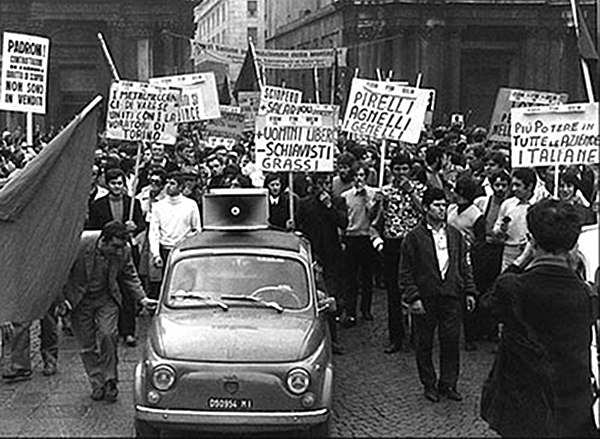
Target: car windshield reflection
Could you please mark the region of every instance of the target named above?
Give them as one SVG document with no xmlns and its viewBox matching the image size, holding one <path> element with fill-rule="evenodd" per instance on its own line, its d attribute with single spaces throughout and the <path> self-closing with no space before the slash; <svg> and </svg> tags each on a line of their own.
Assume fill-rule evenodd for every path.
<svg viewBox="0 0 600 439">
<path fill-rule="evenodd" d="M 266 305 L 274 309 L 302 309 L 309 304 L 307 270 L 301 262 L 291 258 L 275 256 L 264 256 L 248 254 L 227 254 L 190 257 L 177 261 L 174 265 L 168 288 L 167 305 L 174 308 L 185 307 L 221 306 L 251 306 L 260 307 Z"/>
</svg>

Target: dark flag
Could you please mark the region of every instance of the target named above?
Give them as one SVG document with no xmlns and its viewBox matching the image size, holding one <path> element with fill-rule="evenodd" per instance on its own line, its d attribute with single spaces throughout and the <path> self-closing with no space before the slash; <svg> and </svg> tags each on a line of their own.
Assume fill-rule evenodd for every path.
<svg viewBox="0 0 600 439">
<path fill-rule="evenodd" d="M 92 168 L 97 140 L 97 122 L 101 97 L 97 97 L 29 163 L 9 180 L 0 191 L 0 294 L 3 302 L 0 308 L 0 322 L 26 322 L 42 318 L 64 285 L 71 267 L 75 259 L 85 219 L 92 175 Z"/>
<path fill-rule="evenodd" d="M 239 91 L 260 91 L 260 83 L 256 67 L 256 63 L 254 57 L 254 53 L 251 46 L 249 46 L 247 51 L 239 74 L 234 87 L 234 96 L 237 101 Z"/>
</svg>

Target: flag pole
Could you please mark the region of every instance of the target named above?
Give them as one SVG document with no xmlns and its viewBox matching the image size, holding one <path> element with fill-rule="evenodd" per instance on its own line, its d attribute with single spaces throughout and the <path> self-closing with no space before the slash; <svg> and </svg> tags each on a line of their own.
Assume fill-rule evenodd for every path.
<svg viewBox="0 0 600 439">
<path fill-rule="evenodd" d="M 315 93 L 315 99 L 317 104 L 320 104 L 320 95 L 319 84 L 318 69 L 315 65 L 313 68 L 314 77 Z"/>
<path fill-rule="evenodd" d="M 140 164 L 141 160 L 142 152 L 142 141 L 139 140 L 136 154 L 136 158 L 134 170 L 134 178 L 132 184 L 131 191 L 132 193 L 131 198 L 131 202 L 129 211 L 128 216 L 128 220 L 133 221 L 135 198 L 139 177 Z"/>
<path fill-rule="evenodd" d="M 97 36 L 101 44 L 102 49 L 106 59 L 109 65 L 113 78 L 117 81 L 121 80 L 120 79 L 119 75 L 114 62 L 111 56 L 107 45 L 101 32 L 97 32 Z"/>
<path fill-rule="evenodd" d="M 254 45 L 252 39 L 249 39 L 249 50 L 251 50 L 251 53 L 256 74 L 259 88 L 262 89 L 263 87 L 263 83 L 260 70 L 258 66 L 258 65 L 254 48 Z"/>
</svg>

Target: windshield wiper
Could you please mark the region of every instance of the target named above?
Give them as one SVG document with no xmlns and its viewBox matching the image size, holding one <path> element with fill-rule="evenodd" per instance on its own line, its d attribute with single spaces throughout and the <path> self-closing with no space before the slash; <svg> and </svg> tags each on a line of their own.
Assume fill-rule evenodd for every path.
<svg viewBox="0 0 600 439">
<path fill-rule="evenodd" d="M 240 301 L 257 303 L 262 305 L 276 310 L 281 314 L 284 310 L 282 306 L 276 302 L 271 301 L 269 302 L 254 296 L 246 295 L 224 295 L 219 297 L 220 299 L 225 300 Z"/>
<path fill-rule="evenodd" d="M 173 299 L 198 300 L 204 301 L 211 305 L 215 305 L 221 308 L 225 311 L 228 311 L 229 308 L 227 304 L 224 303 L 209 296 L 205 295 L 195 292 L 189 292 L 182 290 L 178 290 L 169 297 Z"/>
</svg>

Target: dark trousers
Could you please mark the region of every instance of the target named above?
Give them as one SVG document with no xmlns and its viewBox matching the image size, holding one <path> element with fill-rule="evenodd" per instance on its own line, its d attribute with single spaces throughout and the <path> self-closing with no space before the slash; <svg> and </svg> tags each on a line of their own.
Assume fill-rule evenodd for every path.
<svg viewBox="0 0 600 439">
<path fill-rule="evenodd" d="M 347 270 L 348 294 L 346 305 L 346 312 L 348 316 L 356 316 L 357 301 L 359 286 L 361 290 L 361 304 L 360 309 L 363 314 L 370 314 L 372 302 L 372 281 L 373 249 L 368 236 L 358 236 L 354 237 L 345 237 Z"/>
<path fill-rule="evenodd" d="M 9 344 L 11 353 L 11 364 L 10 368 L 14 370 L 32 370 L 31 356 L 30 351 L 30 335 L 31 321 L 24 323 L 13 323 L 14 329 L 14 334 Z M 57 365 L 58 357 L 58 337 L 57 320 L 53 312 L 54 308 L 52 307 L 40 321 L 40 349 L 43 361 L 45 365 Z"/>
<path fill-rule="evenodd" d="M 462 298 L 446 296 L 436 296 L 429 298 L 423 298 L 422 300 L 426 313 L 422 315 L 414 315 L 413 319 L 416 345 L 416 355 L 418 371 L 421 382 L 426 387 L 433 387 L 437 384 L 441 387 L 456 387 L 459 371 L 459 343 L 463 302 Z M 432 359 L 432 353 L 433 337 L 437 326 L 440 349 L 440 376 L 438 382 Z"/>
<path fill-rule="evenodd" d="M 160 289 L 164 275 L 164 271 L 166 267 L 168 257 L 171 251 L 172 250 L 161 245 L 159 249 L 160 254 L 163 264 L 161 279 L 161 281 L 156 282 L 148 281 L 149 286 L 149 290 L 147 294 L 150 298 L 154 299 L 158 299 L 160 294 Z M 152 260 L 148 263 L 152 264 L 154 263 Z M 152 259 L 152 256 L 149 257 Z"/>
<path fill-rule="evenodd" d="M 120 336 L 124 338 L 129 335 L 135 336 L 136 330 L 136 317 L 138 310 L 137 302 L 128 294 L 123 296 L 122 301 L 122 307 L 120 310 L 118 325 L 118 331 Z M 137 246 L 132 246 L 132 256 L 136 270 L 139 268 L 140 254 Z"/>
<path fill-rule="evenodd" d="M 115 300 L 107 293 L 92 297 L 84 296 L 73 311 L 72 316 L 72 328 L 80 347 L 80 355 L 88 378 L 93 389 L 100 388 L 109 380 L 118 380 L 118 357 L 117 353 L 118 339 L 117 325 L 119 313 L 119 307 Z"/>
<path fill-rule="evenodd" d="M 405 336 L 403 321 L 401 295 L 398 282 L 400 254 L 402 239 L 384 239 L 383 258 L 384 256 L 384 276 L 387 293 L 388 313 L 388 331 L 390 343 L 400 346 Z"/>
</svg>

